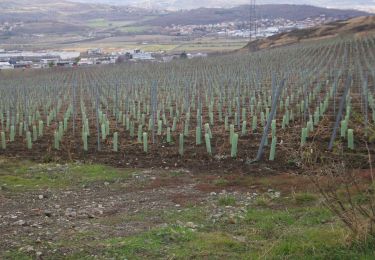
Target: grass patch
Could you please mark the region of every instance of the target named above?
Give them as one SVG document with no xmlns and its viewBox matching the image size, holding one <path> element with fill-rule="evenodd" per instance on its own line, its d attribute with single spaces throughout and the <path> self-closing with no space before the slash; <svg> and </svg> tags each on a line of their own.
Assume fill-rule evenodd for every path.
<svg viewBox="0 0 375 260">
<path fill-rule="evenodd" d="M 327 257 L 333 256 L 333 252 L 342 246 L 345 242 L 342 235 L 342 231 L 337 229 L 335 230 L 323 228 L 311 228 L 307 229 L 294 229 L 293 232 L 290 232 L 281 239 L 275 242 L 274 246 L 270 252 L 270 255 L 277 255 L 281 257 L 297 258 L 304 259 L 323 259 Z"/>
<path fill-rule="evenodd" d="M 80 183 L 103 182 L 103 181 L 112 182 L 128 179 L 134 171 L 125 169 L 117 169 L 101 165 L 82 165 L 84 166 L 79 166 L 72 168 L 71 173 L 70 173 L 74 179 L 78 179 Z"/>
<path fill-rule="evenodd" d="M 208 214 L 204 208 L 196 207 L 188 207 L 190 208 L 185 208 L 181 210 L 177 210 L 167 211 L 163 213 L 162 218 L 164 222 L 171 224 L 175 223 L 178 221 L 186 223 L 187 222 L 192 222 L 196 224 L 197 224 L 205 223 Z"/>
<path fill-rule="evenodd" d="M 260 207 L 266 207 L 270 206 L 271 202 L 271 198 L 267 196 L 258 196 L 254 201 L 254 205 Z"/>
<path fill-rule="evenodd" d="M 265 239 L 267 240 L 272 238 L 276 238 L 280 236 L 282 230 L 294 224 L 296 220 L 290 212 L 286 211 L 261 210 L 249 210 L 245 217 L 246 224 L 251 226 L 256 229 L 255 236 L 256 239 Z"/>
<path fill-rule="evenodd" d="M 222 187 L 228 186 L 229 182 L 228 180 L 221 178 L 214 180 L 213 183 L 215 186 Z"/>
<path fill-rule="evenodd" d="M 226 195 L 225 196 L 221 196 L 218 201 L 218 204 L 221 206 L 235 206 L 236 204 L 236 198 L 234 196 Z"/>
<path fill-rule="evenodd" d="M 121 32 L 128 33 L 143 33 L 151 30 L 155 27 L 149 26 L 123 26 L 118 28 Z"/>
<path fill-rule="evenodd" d="M 111 183 L 129 178 L 131 171 L 129 170 L 122 170 L 100 165 L 70 165 L 42 164 L 36 164 L 26 163 L 21 165 L 9 163 L 0 169 L 0 182 L 3 189 L 15 191 L 35 190 L 40 189 L 51 188 L 55 189 L 79 186 L 99 182 L 107 182 Z"/>
<path fill-rule="evenodd" d="M 93 19 L 88 21 L 87 25 L 94 28 L 104 29 L 107 28 L 111 28 L 127 26 L 135 23 L 135 21 L 114 21 L 103 19 Z"/>
<path fill-rule="evenodd" d="M 236 259 L 248 253 L 246 244 L 235 239 L 229 235 L 221 232 L 214 232 L 204 233 L 194 232 L 187 228 L 174 226 L 156 229 L 139 235 L 124 238 L 118 238 L 109 240 L 105 243 L 104 256 L 106 257 L 120 259 L 126 258 L 131 259 L 209 259 Z"/>
<path fill-rule="evenodd" d="M 318 198 L 315 194 L 307 193 L 298 193 L 294 195 L 294 199 L 296 204 L 300 205 L 309 204 L 317 201 L 318 199 Z"/>
<path fill-rule="evenodd" d="M 172 248 L 167 255 L 172 256 L 177 259 L 250 259 L 249 256 L 250 252 L 246 243 L 237 240 L 232 236 L 228 234 L 221 232 L 210 232 L 206 233 L 196 233 L 194 239 L 189 241 L 182 247 L 181 246 Z"/>
<path fill-rule="evenodd" d="M 5 252 L 4 256 L 3 254 L 3 259 L 6 260 L 11 260 L 15 259 L 20 260 L 32 260 L 33 258 L 26 254 L 17 250 L 12 250 L 14 251 Z M 1 253 L 0 255 L 1 257 Z"/>
<path fill-rule="evenodd" d="M 297 216 L 299 219 L 298 224 L 301 226 L 307 226 L 305 227 L 314 226 L 318 226 L 329 223 L 335 223 L 335 221 L 333 213 L 329 210 L 325 208 L 321 207 L 312 207 L 310 208 L 298 208 L 293 210 L 293 214 Z"/>
<path fill-rule="evenodd" d="M 172 246 L 177 246 L 190 241 L 196 237 L 195 233 L 187 228 L 174 226 L 172 227 L 160 228 L 134 236 L 123 238 L 117 238 L 106 241 L 103 256 L 119 259 L 127 258 L 132 259 L 143 259 L 147 258 L 154 259 L 162 259 L 165 255 L 165 251 Z"/>
</svg>

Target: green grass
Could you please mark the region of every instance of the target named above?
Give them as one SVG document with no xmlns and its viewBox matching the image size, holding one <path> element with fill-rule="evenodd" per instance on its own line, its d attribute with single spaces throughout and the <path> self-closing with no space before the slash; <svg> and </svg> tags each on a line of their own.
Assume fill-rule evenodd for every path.
<svg viewBox="0 0 375 260">
<path fill-rule="evenodd" d="M 236 50 L 245 46 L 246 45 L 246 41 L 229 41 L 217 40 L 217 39 L 212 42 L 205 41 L 197 42 L 193 42 L 183 43 L 174 49 L 174 51 L 208 51 L 206 52 L 214 51 L 212 52 L 219 51 L 227 51 Z"/>
<path fill-rule="evenodd" d="M 88 24 L 87 25 L 91 27 L 99 28 L 103 28 L 108 27 L 109 21 L 104 19 L 95 19 L 88 21 Z"/>
<path fill-rule="evenodd" d="M 194 232 L 187 228 L 175 226 L 174 227 L 160 228 L 134 236 L 123 238 L 116 238 L 105 241 L 104 246 L 105 248 L 103 254 L 106 257 L 114 258 L 147 259 L 161 259 L 165 256 L 163 248 L 171 246 L 177 248 L 185 243 L 197 238 Z"/>
<path fill-rule="evenodd" d="M 244 220 L 230 226 L 222 223 L 211 225 L 207 224 L 199 211 L 193 210 L 183 213 L 180 219 L 193 220 L 197 223 L 202 223 L 206 226 L 195 231 L 188 228 L 169 223 L 168 227 L 156 228 L 146 232 L 127 237 L 121 237 L 107 240 L 100 243 L 97 248 L 101 249 L 101 254 L 108 258 L 125 259 L 372 259 L 374 255 L 374 245 L 370 243 L 366 244 L 351 245 L 347 243 L 348 231 L 342 227 L 326 209 L 319 207 L 307 207 L 290 210 L 252 209 L 247 212 Z M 173 214 L 170 220 L 174 220 L 177 216 Z M 196 213 L 198 218 L 193 218 Z"/>
<path fill-rule="evenodd" d="M 246 254 L 246 245 L 242 242 L 237 241 L 229 235 L 219 232 L 200 233 L 192 231 L 189 228 L 174 226 L 163 228 L 158 228 L 142 234 L 125 238 L 120 238 L 108 240 L 104 244 L 104 256 L 109 258 L 124 259 L 124 258 L 133 259 L 196 259 L 235 259 L 243 254 Z"/>
<path fill-rule="evenodd" d="M 98 28 L 102 29 L 109 28 L 120 27 L 130 25 L 136 22 L 134 21 L 112 21 L 104 19 L 95 19 L 88 21 L 87 25 L 94 28 Z"/>
<path fill-rule="evenodd" d="M 94 19 L 89 21 L 88 22 L 88 26 L 99 29 L 117 29 L 122 32 L 129 33 L 143 33 L 155 27 L 152 26 L 133 25 L 137 22 L 135 21 L 114 21 L 103 19 Z"/>
<path fill-rule="evenodd" d="M 105 182 L 112 183 L 127 179 L 132 171 L 116 169 L 100 165 L 64 165 L 58 166 L 55 164 L 49 164 L 37 165 L 26 162 L 21 165 L 9 163 L 0 169 L 0 185 L 4 190 L 18 191 L 35 190 L 47 188 L 51 188 L 60 189 L 68 187 L 77 187 L 93 183 Z"/>
<path fill-rule="evenodd" d="M 282 239 L 275 241 L 270 250 L 265 253 L 267 255 L 277 255 L 281 257 L 286 257 L 295 259 L 299 258 L 304 259 L 321 259 L 333 257 L 335 252 L 344 245 L 345 241 L 343 241 L 342 232 L 338 229 L 335 230 L 323 228 L 307 228 L 303 229 L 294 229 L 292 233 L 288 233 L 282 237 Z"/>
<path fill-rule="evenodd" d="M 294 199 L 297 205 L 298 204 L 300 205 L 312 203 L 316 201 L 317 201 L 317 196 L 313 194 L 309 193 L 296 193 L 298 194 L 294 194 Z"/>
<path fill-rule="evenodd" d="M 236 204 L 236 198 L 233 196 L 228 195 L 224 195 L 219 198 L 218 203 L 221 206 L 235 206 Z"/>
<path fill-rule="evenodd" d="M 271 202 L 271 198 L 268 196 L 258 196 L 254 201 L 254 205 L 257 206 L 261 207 L 265 207 L 269 206 Z"/>
<path fill-rule="evenodd" d="M 128 25 L 126 26 L 122 26 L 118 28 L 121 32 L 130 33 L 142 33 L 146 32 L 150 30 L 155 27 L 149 26 L 134 26 Z"/>
<path fill-rule="evenodd" d="M 11 260 L 15 259 L 20 260 L 32 260 L 33 258 L 25 253 L 17 251 L 11 250 L 13 251 L 6 252 L 3 259 L 6 260 Z"/>
<path fill-rule="evenodd" d="M 217 200 L 209 201 L 198 206 L 143 209 L 133 213 L 119 212 L 113 215 L 106 215 L 90 221 L 94 228 L 80 231 L 68 230 L 59 233 L 55 241 L 43 241 L 41 246 L 26 235 L 18 240 L 33 246 L 60 250 L 68 253 L 60 259 L 89 259 L 94 253 L 100 259 L 375 259 L 375 241 L 351 241 L 349 232 L 333 213 L 321 205 L 319 195 L 312 193 L 282 194 L 281 198 L 271 198 L 266 194 L 262 195 L 246 208 L 239 208 L 240 200 L 230 195 L 223 195 Z M 56 164 L 44 164 L 40 165 L 29 162 L 20 162 L 4 161 L 0 160 L 0 181 L 1 185 L 18 192 L 44 188 L 63 188 L 80 187 L 87 184 L 108 182 L 112 184 L 127 180 L 133 171 L 113 168 L 99 165 L 85 165 L 69 164 L 65 166 L 56 166 Z M 8 252 L 0 252 L 0 259 L 35 259 L 35 251 L 29 254 L 14 249 Z M 114 238 L 102 231 L 101 227 L 122 230 L 124 223 L 131 226 L 133 224 L 143 230 L 135 233 L 116 233 Z M 174 178 L 179 175 L 172 173 L 161 172 L 161 176 Z M 212 218 L 219 211 L 225 213 L 222 218 Z M 53 255 L 45 255 L 42 259 L 55 259 Z M 192 222 L 196 228 L 192 229 L 188 222 Z M 236 220 L 227 222 L 229 216 Z"/>
<path fill-rule="evenodd" d="M 213 182 L 215 186 L 222 187 L 224 187 L 227 186 L 229 183 L 230 182 L 225 179 L 221 178 L 214 180 L 214 182 Z"/>
<path fill-rule="evenodd" d="M 232 236 L 228 234 L 221 232 L 209 232 L 205 233 L 194 233 L 194 239 L 188 241 L 182 246 L 177 247 L 173 248 L 168 255 L 173 256 L 177 259 L 249 259 L 251 253 L 248 249 L 248 245 L 245 243 L 237 240 Z"/>
</svg>

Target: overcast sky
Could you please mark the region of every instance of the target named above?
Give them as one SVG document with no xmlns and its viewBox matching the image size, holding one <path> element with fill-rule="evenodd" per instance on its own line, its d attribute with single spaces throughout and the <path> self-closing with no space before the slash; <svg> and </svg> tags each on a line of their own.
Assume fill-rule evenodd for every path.
<svg viewBox="0 0 375 260">
<path fill-rule="evenodd" d="M 70 0 L 72 1 L 87 2 L 91 3 L 95 2 L 99 3 L 116 4 L 147 6 L 147 5 L 160 6 L 170 8 L 181 8 L 185 7 L 191 9 L 189 8 L 208 7 L 231 7 L 234 5 L 247 3 L 251 0 Z M 375 0 L 288 0 L 257 0 L 258 5 L 259 4 L 286 3 L 291 4 L 305 4 L 314 5 L 333 8 L 352 8 L 371 11 L 375 9 Z"/>
</svg>

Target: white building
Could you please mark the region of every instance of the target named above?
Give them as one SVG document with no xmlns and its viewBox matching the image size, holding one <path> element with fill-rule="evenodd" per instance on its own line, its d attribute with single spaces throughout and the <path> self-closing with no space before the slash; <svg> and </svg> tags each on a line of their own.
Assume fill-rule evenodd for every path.
<svg viewBox="0 0 375 260">
<path fill-rule="evenodd" d="M 135 60 L 154 60 L 154 58 L 153 58 L 151 53 L 147 52 L 143 52 L 140 50 L 134 50 L 132 54 L 132 59 Z"/>
<path fill-rule="evenodd" d="M 32 64 L 31 68 L 34 69 L 39 69 L 43 68 L 43 65 L 41 64 Z M 46 65 L 45 67 L 47 67 Z"/>
<path fill-rule="evenodd" d="M 95 59 L 83 58 L 78 62 L 78 66 L 85 66 L 94 65 L 96 63 Z"/>
<path fill-rule="evenodd" d="M 10 51 L 12 52 L 7 52 L 1 53 L 0 51 L 0 59 L 9 58 L 33 58 L 38 57 L 42 59 L 45 58 L 53 57 L 57 57 L 63 60 L 70 59 L 74 59 L 80 57 L 80 53 L 78 52 L 67 52 L 61 51 L 63 52 L 55 51 L 46 51 L 40 52 L 20 51 Z"/>
<path fill-rule="evenodd" d="M 40 62 L 42 64 L 48 65 L 49 64 L 56 64 L 58 61 L 58 59 L 54 58 L 52 59 L 41 59 Z"/>
<path fill-rule="evenodd" d="M 3 70 L 14 69 L 14 66 L 8 62 L 0 62 L 0 70 Z"/>
<path fill-rule="evenodd" d="M 198 53 L 192 54 L 191 53 L 187 54 L 187 55 L 189 59 L 198 58 L 205 58 L 209 55 L 206 53 Z"/>
<path fill-rule="evenodd" d="M 137 53 L 133 54 L 133 59 L 136 60 L 154 60 L 154 59 L 151 54 L 152 53 Z"/>
<path fill-rule="evenodd" d="M 86 52 L 88 52 L 88 55 L 101 55 L 103 52 L 101 48 L 97 48 L 93 49 L 90 49 Z"/>
</svg>

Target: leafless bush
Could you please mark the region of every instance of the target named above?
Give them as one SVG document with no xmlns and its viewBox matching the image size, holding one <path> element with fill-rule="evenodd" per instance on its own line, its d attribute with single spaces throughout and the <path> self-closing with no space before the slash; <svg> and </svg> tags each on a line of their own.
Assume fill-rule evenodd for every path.
<svg viewBox="0 0 375 260">
<path fill-rule="evenodd" d="M 316 165 L 311 175 L 311 179 L 318 189 L 324 199 L 324 205 L 334 213 L 352 232 L 353 238 L 360 239 L 375 238 L 375 187 L 373 171 L 371 163 L 371 155 L 368 151 L 368 157 L 370 168 L 369 170 L 361 170 L 353 169 L 345 162 L 344 157 L 340 162 L 336 161 L 322 166 Z"/>
</svg>

